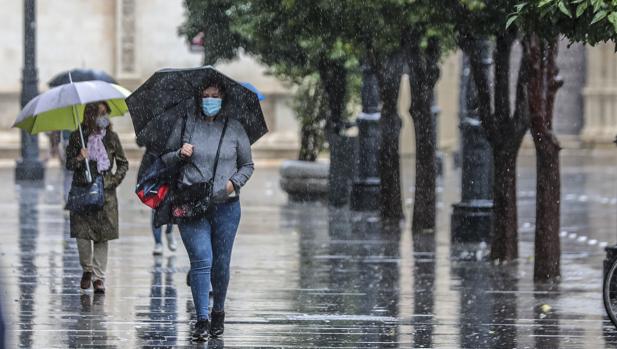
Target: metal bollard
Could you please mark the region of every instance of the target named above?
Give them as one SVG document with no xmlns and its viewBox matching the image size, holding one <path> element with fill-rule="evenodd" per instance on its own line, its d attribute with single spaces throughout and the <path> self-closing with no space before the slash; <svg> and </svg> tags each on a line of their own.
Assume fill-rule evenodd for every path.
<svg viewBox="0 0 617 349">
<path fill-rule="evenodd" d="M 379 124 L 380 113 L 361 113 L 356 122 L 358 127 L 357 176 L 354 180 L 351 193 L 350 208 L 355 211 L 373 211 L 379 209 L 380 180 L 379 173 L 379 148 L 381 140 Z"/>
</svg>

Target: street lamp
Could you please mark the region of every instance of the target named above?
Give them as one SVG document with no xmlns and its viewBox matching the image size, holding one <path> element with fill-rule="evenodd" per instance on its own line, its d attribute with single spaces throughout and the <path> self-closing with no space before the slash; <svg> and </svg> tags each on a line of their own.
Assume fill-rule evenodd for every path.
<svg viewBox="0 0 617 349">
<path fill-rule="evenodd" d="M 472 251 L 466 251 L 465 245 L 483 243 L 490 244 L 493 222 L 493 200 L 492 185 L 493 181 L 492 160 L 492 149 L 487 139 L 478 114 L 478 106 L 477 91 L 473 80 L 468 57 L 464 56 L 461 74 L 460 101 L 460 123 L 462 168 L 461 191 L 461 202 L 454 204 L 451 219 L 451 239 L 454 247 L 453 251 L 462 251 L 476 253 L 477 247 L 472 247 Z M 484 69 L 489 69 L 492 64 L 492 60 L 490 56 L 490 44 L 488 40 L 484 40 L 482 53 Z"/>
<path fill-rule="evenodd" d="M 22 109 L 31 99 L 38 95 L 38 81 L 36 65 L 36 44 L 35 40 L 36 28 L 36 18 L 35 14 L 36 4 L 36 0 L 24 0 L 24 66 L 22 72 L 22 81 L 21 104 Z M 32 135 L 21 129 L 21 159 L 17 161 L 15 175 L 16 180 L 44 180 L 44 168 L 39 158 L 38 136 Z"/>
<path fill-rule="evenodd" d="M 362 102 L 362 113 L 357 117 L 356 122 L 358 129 L 358 151 L 357 176 L 354 180 L 351 191 L 350 208 L 356 211 L 373 211 L 379 208 L 380 181 L 379 168 L 379 149 L 381 136 L 379 122 L 380 116 L 379 99 L 379 88 L 377 78 L 375 74 L 368 65 L 363 65 L 363 76 L 361 92 Z"/>
</svg>

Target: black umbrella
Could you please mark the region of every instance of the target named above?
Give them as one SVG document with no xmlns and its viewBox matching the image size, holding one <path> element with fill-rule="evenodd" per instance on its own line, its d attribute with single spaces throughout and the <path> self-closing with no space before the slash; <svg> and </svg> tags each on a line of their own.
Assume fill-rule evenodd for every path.
<svg viewBox="0 0 617 349">
<path fill-rule="evenodd" d="M 94 69 L 77 68 L 69 71 L 63 72 L 57 75 L 48 82 L 49 87 L 54 87 L 69 83 L 69 72 L 73 82 L 87 81 L 98 80 L 116 84 L 118 83 L 109 74 L 102 70 Z"/>
<path fill-rule="evenodd" d="M 139 145 L 148 147 L 152 151 L 163 150 L 178 119 L 197 112 L 198 98 L 204 86 L 210 82 L 216 82 L 222 85 L 225 90 L 224 102 L 221 112 L 230 117 L 237 119 L 243 126 L 252 144 L 268 132 L 257 94 L 210 66 L 186 69 L 167 69 L 159 70 L 126 99 L 129 110 Z"/>
</svg>

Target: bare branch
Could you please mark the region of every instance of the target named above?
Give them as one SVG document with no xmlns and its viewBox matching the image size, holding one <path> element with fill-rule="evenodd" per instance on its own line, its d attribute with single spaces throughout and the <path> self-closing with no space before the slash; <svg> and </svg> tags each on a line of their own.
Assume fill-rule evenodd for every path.
<svg viewBox="0 0 617 349">
<path fill-rule="evenodd" d="M 426 61 L 425 65 L 427 81 L 433 88 L 437 82 L 439 78 L 440 72 L 439 65 L 439 61 L 441 57 L 441 47 L 439 39 L 435 37 L 429 38 L 427 47 L 425 51 Z"/>
<path fill-rule="evenodd" d="M 528 55 L 524 52 L 521 58 L 520 67 L 517 79 L 515 107 L 513 118 L 516 126 L 515 130 L 517 136 L 522 137 L 527 131 L 529 127 L 529 121 L 530 115 L 528 102 L 529 98 L 527 88 L 528 88 L 529 78 L 528 74 L 529 66 L 529 62 Z M 523 47 L 524 51 L 528 50 L 527 43 L 523 39 Z"/>
</svg>

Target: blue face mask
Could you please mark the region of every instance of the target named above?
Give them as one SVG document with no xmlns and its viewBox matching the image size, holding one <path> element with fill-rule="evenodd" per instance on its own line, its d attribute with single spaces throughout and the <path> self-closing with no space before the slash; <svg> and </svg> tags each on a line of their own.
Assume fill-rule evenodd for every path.
<svg viewBox="0 0 617 349">
<path fill-rule="evenodd" d="M 220 98 L 202 98 L 202 109 L 205 115 L 208 116 L 213 116 L 219 113 L 222 103 L 222 99 Z"/>
</svg>

